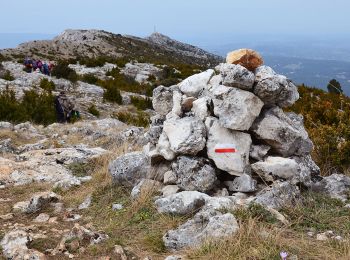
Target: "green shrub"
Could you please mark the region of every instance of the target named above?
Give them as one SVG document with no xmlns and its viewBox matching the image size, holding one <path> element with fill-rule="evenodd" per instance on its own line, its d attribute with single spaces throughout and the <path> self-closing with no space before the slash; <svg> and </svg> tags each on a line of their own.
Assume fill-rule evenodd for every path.
<svg viewBox="0 0 350 260">
<path fill-rule="evenodd" d="M 0 77 L 3 79 L 9 81 L 13 81 L 14 79 L 14 78 L 11 73 L 10 71 L 6 70 L 5 73 Z"/>
<path fill-rule="evenodd" d="M 151 99 L 146 97 L 146 98 L 139 97 L 135 96 L 131 96 L 131 102 L 136 108 L 141 110 L 152 109 L 153 105 L 152 106 L 152 101 Z"/>
<path fill-rule="evenodd" d="M 69 63 L 68 62 L 64 62 L 60 61 L 56 66 L 55 65 L 52 71 L 52 75 L 57 77 L 58 78 L 63 78 L 69 80 L 74 83 L 77 82 L 77 81 L 79 78 L 76 72 L 72 69 L 68 67 Z"/>
<path fill-rule="evenodd" d="M 7 121 L 17 123 L 28 121 L 33 121 L 34 123 L 46 125 L 50 124 L 56 121 L 56 117 L 54 105 L 54 98 L 50 92 L 46 91 L 40 94 L 39 94 L 32 90 L 25 92 L 22 100 L 20 101 L 16 99 L 14 91 L 7 88 L 0 93 L 0 121 Z"/>
<path fill-rule="evenodd" d="M 104 101 L 107 101 L 119 104 L 122 104 L 122 97 L 120 93 L 120 92 L 116 86 L 110 85 L 112 86 L 105 86 L 105 90 L 103 96 Z"/>
<path fill-rule="evenodd" d="M 20 106 L 20 103 L 16 100 L 15 93 L 14 91 L 9 89 L 10 88 L 6 88 L 6 89 L 0 92 L 0 121 L 16 122 L 14 123 L 26 121 L 28 117 L 25 112 L 24 108 Z"/>
<path fill-rule="evenodd" d="M 300 98 L 292 107 L 287 110 L 303 115 L 304 119 L 305 127 L 308 132 L 310 137 L 314 144 L 314 149 L 312 153 L 313 158 L 320 167 L 323 175 L 328 175 L 335 171 L 347 172 L 350 166 L 350 98 L 340 94 L 328 93 L 320 89 L 312 88 L 303 85 L 298 87 Z"/>
<path fill-rule="evenodd" d="M 141 111 L 137 111 L 136 114 L 127 112 L 120 112 L 116 114 L 115 115 L 116 118 L 121 121 L 127 124 L 134 125 L 140 127 L 147 127 L 149 124 L 149 115 L 146 113 Z"/>
<path fill-rule="evenodd" d="M 40 82 L 40 83 L 39 87 L 47 91 L 54 91 L 55 89 L 55 83 L 53 81 L 49 81 L 47 78 L 43 78 Z"/>
<path fill-rule="evenodd" d="M 96 85 L 99 79 L 94 75 L 92 74 L 86 74 L 82 76 L 81 79 L 82 81 L 87 83 Z"/>
<path fill-rule="evenodd" d="M 88 112 L 93 115 L 97 117 L 101 116 L 100 115 L 100 113 L 94 104 L 93 104 L 88 108 Z"/>
</svg>

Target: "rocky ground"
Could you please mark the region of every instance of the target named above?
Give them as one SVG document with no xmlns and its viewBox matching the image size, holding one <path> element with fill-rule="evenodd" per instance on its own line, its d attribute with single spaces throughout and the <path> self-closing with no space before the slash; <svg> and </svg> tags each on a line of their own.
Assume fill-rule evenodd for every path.
<svg viewBox="0 0 350 260">
<path fill-rule="evenodd" d="M 286 259 L 350 259 L 350 203 L 350 177 L 339 174 L 324 177 L 310 155 L 313 145 L 304 128 L 302 117 L 292 113 L 285 113 L 283 109 L 294 103 L 299 97 L 296 86 L 285 77 L 277 74 L 268 66 L 260 66 L 259 57 L 254 56 L 256 63 L 249 66 L 224 63 L 217 67 L 192 76 L 175 86 L 156 88 L 153 93 L 153 115 L 149 129 L 130 126 L 109 117 L 102 119 L 87 118 L 73 124 L 53 124 L 46 127 L 25 123 L 15 125 L 0 121 L 0 243 L 4 259 L 177 259 L 279 259 L 283 250 L 288 255 Z M 34 81 L 44 76 L 37 74 L 26 74 L 8 61 L 5 65 L 16 77 L 12 86 L 20 97 L 22 87 L 33 83 L 23 84 L 23 80 Z M 74 94 L 98 97 L 96 86 L 88 87 L 79 82 Z M 85 69 L 75 65 L 74 69 L 83 74 Z M 137 77 L 133 66 L 125 66 Z M 54 80 L 63 86 L 70 82 Z"/>
</svg>

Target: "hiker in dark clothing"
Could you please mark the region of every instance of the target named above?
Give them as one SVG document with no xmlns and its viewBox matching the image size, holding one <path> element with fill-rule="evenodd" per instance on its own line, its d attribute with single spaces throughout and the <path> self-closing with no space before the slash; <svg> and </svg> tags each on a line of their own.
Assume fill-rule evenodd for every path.
<svg viewBox="0 0 350 260">
<path fill-rule="evenodd" d="M 57 120 L 57 122 L 61 123 L 65 123 L 70 121 L 71 114 L 74 108 L 74 104 L 69 100 L 64 91 L 61 91 L 59 95 L 55 98 L 55 105 Z"/>
</svg>

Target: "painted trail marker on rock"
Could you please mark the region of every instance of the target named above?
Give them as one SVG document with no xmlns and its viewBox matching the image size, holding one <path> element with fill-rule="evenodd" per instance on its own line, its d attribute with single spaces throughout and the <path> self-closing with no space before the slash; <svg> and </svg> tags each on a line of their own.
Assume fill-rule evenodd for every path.
<svg viewBox="0 0 350 260">
<path fill-rule="evenodd" d="M 215 153 L 233 153 L 237 152 L 237 151 L 234 145 L 232 144 L 217 144 L 215 147 Z"/>
</svg>

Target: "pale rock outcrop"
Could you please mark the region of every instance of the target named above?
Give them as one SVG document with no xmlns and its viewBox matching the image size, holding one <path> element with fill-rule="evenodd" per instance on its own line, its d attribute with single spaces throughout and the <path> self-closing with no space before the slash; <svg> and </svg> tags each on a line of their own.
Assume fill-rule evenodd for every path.
<svg viewBox="0 0 350 260">
<path fill-rule="evenodd" d="M 146 177 L 150 169 L 150 162 L 148 157 L 142 152 L 132 152 L 134 153 L 129 153 L 121 156 L 115 160 L 110 163 L 109 167 L 109 171 L 112 176 L 113 182 L 122 184 L 127 186 L 131 186 L 136 185 L 138 181 Z"/>
<path fill-rule="evenodd" d="M 159 78 L 160 74 L 162 73 L 162 69 L 159 68 L 149 63 L 140 63 L 134 62 L 136 63 L 127 63 L 124 68 L 121 69 L 121 73 L 125 74 L 127 76 L 132 78 L 136 81 L 140 83 L 147 83 L 150 76 L 155 76 L 153 77 Z"/>
<path fill-rule="evenodd" d="M 331 175 L 323 178 L 323 180 L 312 185 L 312 189 L 316 191 L 322 192 L 327 194 L 332 198 L 338 199 L 344 202 L 348 200 L 350 197 L 350 177 L 340 174 L 333 174 Z"/>
<path fill-rule="evenodd" d="M 14 230 L 7 232 L 4 236 L 0 243 L 1 249 L 2 247 L 3 255 L 8 259 L 25 259 L 38 260 L 42 260 L 46 259 L 45 255 L 42 253 L 33 249 L 28 249 L 28 244 L 33 241 L 33 237 L 24 229 L 14 229 Z"/>
<path fill-rule="evenodd" d="M 177 250 L 190 247 L 198 246 L 204 242 L 209 240 L 215 240 L 230 236 L 237 232 L 239 228 L 238 224 L 234 216 L 229 213 L 223 214 L 213 211 L 202 211 L 197 213 L 194 217 L 178 227 L 177 229 L 168 231 L 163 237 L 164 245 L 169 249 L 173 249 Z"/>
<path fill-rule="evenodd" d="M 284 76 L 276 74 L 270 67 L 262 66 L 257 68 L 255 72 L 256 79 L 256 83 L 254 87 L 254 93 L 267 105 L 277 105 L 281 107 L 287 107 L 293 105 L 299 98 L 297 87 L 288 79 Z"/>
<path fill-rule="evenodd" d="M 208 133 L 207 148 L 208 157 L 215 162 L 216 167 L 233 175 L 241 175 L 249 170 L 249 154 L 250 148 L 252 141 L 250 135 L 242 132 L 235 131 L 228 129 L 224 128 L 220 125 L 218 120 L 214 118 L 207 118 L 206 125 Z M 235 147 L 236 151 L 235 153 L 226 153 L 224 154 L 215 152 L 216 147 L 221 144 L 231 144 Z"/>
<path fill-rule="evenodd" d="M 158 199 L 155 202 L 155 204 L 159 213 L 164 213 L 180 215 L 184 215 L 192 213 L 196 211 L 205 205 L 206 201 L 211 197 L 201 192 L 195 191 L 184 191 L 167 197 Z"/>
<path fill-rule="evenodd" d="M 195 155 L 205 147 L 206 137 L 206 133 L 205 126 L 201 120 L 195 117 L 186 117 L 178 119 L 171 119 L 164 122 L 164 127 L 163 129 L 167 137 L 169 138 L 170 148 L 173 152 L 178 153 L 191 155 Z"/>
<path fill-rule="evenodd" d="M 253 50 L 249 49 L 238 49 L 227 54 L 226 61 L 227 63 L 232 64 L 237 64 L 241 65 L 251 71 L 253 71 L 264 63 L 263 59 L 259 53 Z"/>
<path fill-rule="evenodd" d="M 228 187 L 229 190 L 235 192 L 252 192 L 256 191 L 257 187 L 257 181 L 253 179 L 250 175 L 246 174 L 244 174 L 240 176 L 235 178 L 233 181 L 226 181 L 225 183 Z"/>
<path fill-rule="evenodd" d="M 228 86 L 229 87 L 233 87 L 251 91 L 253 87 L 255 80 L 255 75 L 250 71 L 244 67 L 240 65 L 230 64 L 226 63 L 222 63 L 216 67 L 217 68 L 215 69 L 219 71 L 222 78 L 222 85 Z"/>
<path fill-rule="evenodd" d="M 16 211 L 23 213 L 34 213 L 39 211 L 45 207 L 49 206 L 51 202 L 52 203 L 58 202 L 61 198 L 60 196 L 52 192 L 41 192 L 33 195 L 29 201 L 25 201 L 16 203 L 13 207 L 13 210 Z"/>
<path fill-rule="evenodd" d="M 259 115 L 262 108 L 264 104 L 259 98 L 250 92 L 242 90 L 236 88 L 232 88 L 223 86 L 212 87 L 211 91 L 214 97 L 213 101 L 214 105 L 214 113 L 219 119 L 220 123 L 223 127 L 228 128 L 234 130 L 239 130 L 243 131 L 249 129 L 254 121 Z"/>
<path fill-rule="evenodd" d="M 267 187 L 258 193 L 253 201 L 264 206 L 273 208 L 277 210 L 281 208 L 281 207 L 293 205 L 300 197 L 300 191 L 298 187 L 294 185 L 289 182 L 275 182 L 271 187 Z"/>
<path fill-rule="evenodd" d="M 214 75 L 214 70 L 210 69 L 206 71 L 192 76 L 191 76 L 183 81 L 178 85 L 180 90 L 187 96 L 190 97 L 198 97 L 198 96 L 204 89 L 208 88 L 208 84 L 210 80 Z"/>
<path fill-rule="evenodd" d="M 210 164 L 208 160 L 203 158 L 190 157 L 186 156 L 179 156 L 176 161 L 173 162 L 172 167 L 173 172 L 177 175 L 177 186 L 184 190 L 194 191 L 207 192 L 213 188 L 214 184 L 217 179 L 215 170 Z"/>
<path fill-rule="evenodd" d="M 75 224 L 73 228 L 68 232 L 65 233 L 62 238 L 60 242 L 52 252 L 52 255 L 54 255 L 68 251 L 72 247 L 71 244 L 75 240 L 77 244 L 77 249 L 80 247 L 99 244 L 105 241 L 109 238 L 107 234 L 99 232 L 95 232 L 85 227 L 78 224 Z"/>
<path fill-rule="evenodd" d="M 312 141 L 310 140 L 306 131 L 303 126 L 303 118 L 293 113 L 284 113 L 280 107 L 273 107 L 263 112 L 254 123 L 251 129 L 252 131 L 258 139 L 262 140 L 272 147 L 273 150 L 285 157 L 296 155 L 302 155 L 309 154 L 313 147 Z"/>
</svg>

